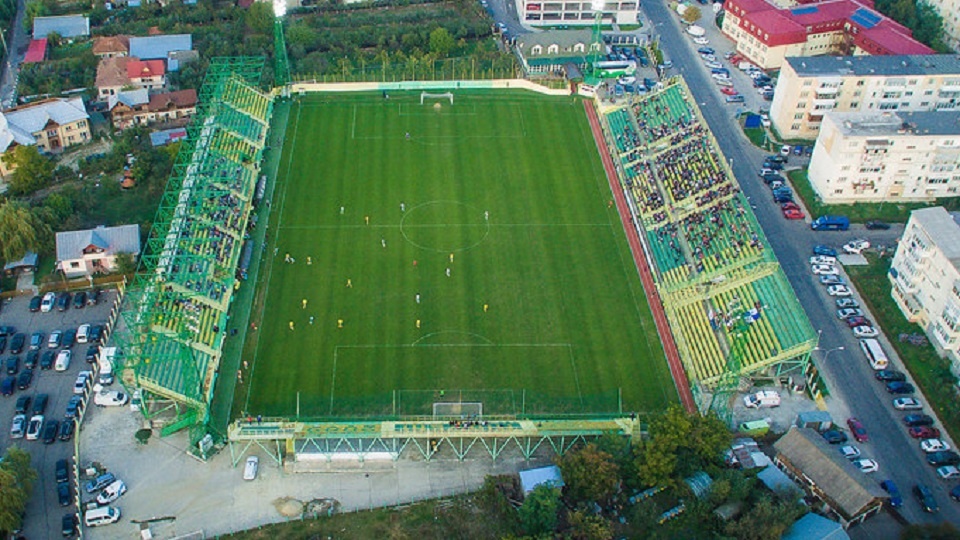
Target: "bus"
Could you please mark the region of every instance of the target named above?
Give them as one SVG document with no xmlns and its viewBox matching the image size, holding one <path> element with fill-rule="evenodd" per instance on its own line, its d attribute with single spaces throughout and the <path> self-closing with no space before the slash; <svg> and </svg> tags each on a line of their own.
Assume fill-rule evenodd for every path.
<svg viewBox="0 0 960 540">
<path fill-rule="evenodd" d="M 597 75 L 602 78 L 616 78 L 627 75 L 633 75 L 636 70 L 636 61 L 597 61 L 594 65 Z"/>
<path fill-rule="evenodd" d="M 875 339 L 860 339 L 860 346 L 868 360 L 872 369 L 877 370 L 887 369 L 889 364 L 889 360 L 882 348 L 879 342 Z"/>
</svg>

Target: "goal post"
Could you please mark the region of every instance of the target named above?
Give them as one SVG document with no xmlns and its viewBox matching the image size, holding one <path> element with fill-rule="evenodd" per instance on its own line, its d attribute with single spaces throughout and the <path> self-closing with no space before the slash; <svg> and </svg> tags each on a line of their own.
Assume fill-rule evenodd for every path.
<svg viewBox="0 0 960 540">
<path fill-rule="evenodd" d="M 420 98 L 420 104 L 423 105 L 427 99 L 448 99 L 450 104 L 453 105 L 454 101 L 454 96 L 452 92 L 436 93 L 422 92 Z"/>
</svg>

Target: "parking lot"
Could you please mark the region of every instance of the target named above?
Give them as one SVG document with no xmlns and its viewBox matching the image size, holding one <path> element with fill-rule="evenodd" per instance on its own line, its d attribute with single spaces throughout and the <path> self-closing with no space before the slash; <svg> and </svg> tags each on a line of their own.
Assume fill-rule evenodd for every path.
<svg viewBox="0 0 960 540">
<path fill-rule="evenodd" d="M 63 514 L 76 512 L 76 506 L 63 507 L 59 504 L 54 466 L 59 459 L 70 459 L 74 453 L 74 438 L 64 441 L 59 438 L 48 445 L 42 441 L 11 437 L 11 427 L 18 398 L 29 395 L 31 402 L 25 413 L 29 421 L 37 395 L 46 394 L 48 399 L 43 415 L 45 423 L 64 420 L 68 402 L 73 395 L 75 382 L 80 371 L 92 369 L 85 360 L 88 344 L 74 343 L 71 349 L 72 355 L 69 367 L 63 371 L 56 371 L 53 366 L 43 370 L 40 365 L 46 353 L 52 353 L 48 358 L 54 357 L 63 347 L 48 348 L 48 338 L 52 331 L 75 331 L 83 324 L 104 325 L 109 316 L 117 294 L 111 290 L 104 290 L 99 296 L 97 304 L 75 308 L 72 301 L 66 310 L 60 311 L 55 307 L 48 313 L 29 311 L 31 296 L 22 296 L 4 301 L 0 313 L 0 325 L 13 327 L 16 333 L 24 335 L 25 343 L 21 354 L 11 354 L 13 335 L 8 336 L 6 347 L 0 356 L 3 360 L 4 378 L 8 377 L 7 365 L 10 358 L 16 358 L 18 372 L 22 372 L 28 362 L 31 336 L 38 332 L 44 335 L 38 351 L 38 364 L 33 370 L 33 376 L 29 388 L 21 390 L 14 385 L 13 394 L 4 396 L 0 403 L 0 417 L 5 424 L 4 449 L 13 445 L 21 447 L 30 453 L 33 465 L 38 474 L 33 493 L 27 504 L 23 532 L 25 538 L 56 538 L 61 536 L 61 522 Z M 76 494 L 71 484 L 71 500 Z"/>
</svg>

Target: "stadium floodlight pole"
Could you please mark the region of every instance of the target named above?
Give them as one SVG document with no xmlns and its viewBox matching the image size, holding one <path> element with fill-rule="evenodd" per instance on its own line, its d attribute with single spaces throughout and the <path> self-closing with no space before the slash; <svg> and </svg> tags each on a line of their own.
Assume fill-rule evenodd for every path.
<svg viewBox="0 0 960 540">
<path fill-rule="evenodd" d="M 593 37 L 591 47 L 593 49 L 592 54 L 588 57 L 591 65 L 589 67 L 594 76 L 599 76 L 601 70 L 597 67 L 597 63 L 602 56 L 601 52 L 604 46 L 602 36 L 602 18 L 603 14 L 604 0 L 591 0 L 591 7 L 594 12 L 594 26 Z"/>
</svg>

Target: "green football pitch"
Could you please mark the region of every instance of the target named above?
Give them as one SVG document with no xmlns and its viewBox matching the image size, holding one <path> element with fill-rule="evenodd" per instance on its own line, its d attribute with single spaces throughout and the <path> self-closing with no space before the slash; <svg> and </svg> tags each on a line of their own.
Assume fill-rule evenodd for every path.
<svg viewBox="0 0 960 540">
<path fill-rule="evenodd" d="M 292 105 L 272 206 L 270 245 L 259 286 L 266 288 L 258 341 L 243 409 L 254 414 L 310 418 L 432 414 L 437 402 L 482 403 L 483 414 L 600 413 L 661 410 L 678 399 L 652 319 L 611 195 L 581 102 L 570 97 L 552 98 L 526 92 L 455 92 L 455 103 L 437 99 L 421 106 L 419 94 L 311 95 Z"/>
</svg>

